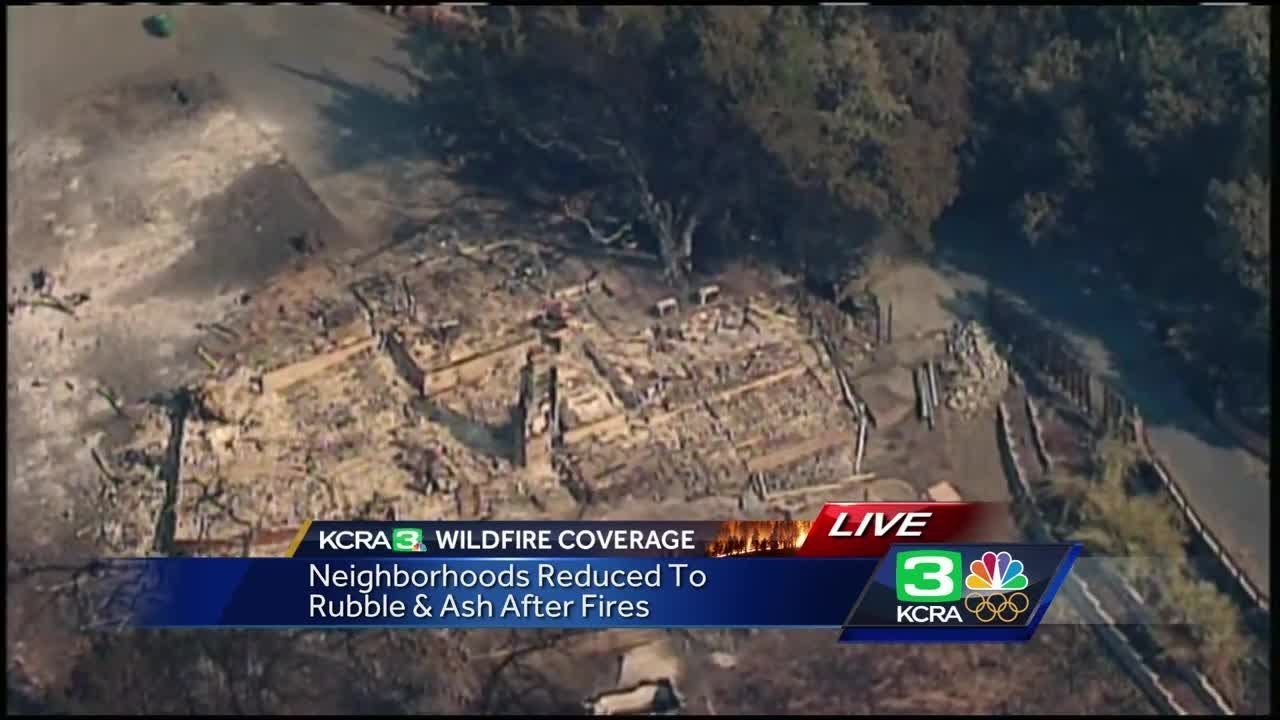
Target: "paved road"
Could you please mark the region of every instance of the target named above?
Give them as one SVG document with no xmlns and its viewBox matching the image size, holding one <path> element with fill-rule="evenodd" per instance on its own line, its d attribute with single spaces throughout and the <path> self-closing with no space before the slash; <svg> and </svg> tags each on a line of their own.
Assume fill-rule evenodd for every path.
<svg viewBox="0 0 1280 720">
<path fill-rule="evenodd" d="M 139 23 L 153 9 L 145 7 L 80 6 L 8 8 L 9 137 L 20 137 L 68 98 L 109 83 L 121 75 L 164 66 L 216 71 L 248 116 L 272 134 L 325 201 L 349 226 L 369 217 L 370 195 L 404 183 L 401 156 L 411 151 L 408 119 L 397 99 L 409 89 L 395 26 L 373 12 L 345 6 L 171 7 L 177 22 L 176 36 L 168 41 L 148 38 Z M 1154 445 L 1183 484 L 1192 504 L 1260 586 L 1269 587 L 1270 491 L 1268 470 L 1238 449 L 1192 403 L 1158 349 L 1141 330 L 1132 303 L 1120 294 L 1063 273 L 1062 266 L 1039 259 L 981 252 L 980 235 L 972 228 L 951 228 L 979 250 L 953 255 L 958 288 L 974 288 L 976 275 L 1021 295 L 1048 318 L 1064 323 L 1101 372 L 1114 378 L 1141 405 Z M 943 302 L 959 309 L 967 301 L 963 291 Z"/>
<path fill-rule="evenodd" d="M 1020 296 L 1047 319 L 1062 326 L 1097 372 L 1115 382 L 1139 405 L 1153 445 L 1184 490 L 1192 506 L 1242 566 L 1248 576 L 1262 588 L 1270 588 L 1270 492 L 1269 467 L 1238 447 L 1190 398 L 1159 344 L 1144 330 L 1132 292 L 1103 283 L 1100 279 L 1070 272 L 1068 259 L 1023 253 L 983 253 L 981 230 L 957 223 L 942 231 L 944 253 L 953 270 L 957 285 L 975 288 L 964 301 L 973 309 L 981 288 L 989 283 Z"/>
</svg>

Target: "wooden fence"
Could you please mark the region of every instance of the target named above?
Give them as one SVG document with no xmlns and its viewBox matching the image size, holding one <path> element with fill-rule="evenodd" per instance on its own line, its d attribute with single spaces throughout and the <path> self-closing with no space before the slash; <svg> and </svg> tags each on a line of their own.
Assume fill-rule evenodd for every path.
<svg viewBox="0 0 1280 720">
<path fill-rule="evenodd" d="M 1225 578 L 1229 578 L 1248 607 L 1269 614 L 1269 598 L 1265 590 L 1249 579 L 1221 541 L 1212 533 L 1186 499 L 1186 495 L 1170 468 L 1156 453 L 1143 430 L 1139 408 L 1112 384 L 1096 376 L 1062 334 L 1034 315 L 1025 305 L 1002 293 L 992 292 L 989 297 L 988 322 L 994 334 L 1009 350 L 1012 364 L 1025 372 L 1033 373 L 1074 407 L 1094 429 L 1118 432 L 1142 449 L 1159 481 L 1162 490 L 1180 511 L 1199 542 L 1210 549 Z M 1033 425 L 1038 424 L 1038 418 L 1032 418 Z"/>
</svg>

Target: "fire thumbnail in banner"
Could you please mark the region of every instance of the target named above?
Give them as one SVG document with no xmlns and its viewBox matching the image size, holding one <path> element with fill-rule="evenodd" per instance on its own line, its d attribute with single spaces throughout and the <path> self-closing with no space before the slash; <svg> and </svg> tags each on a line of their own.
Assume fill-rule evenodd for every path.
<svg viewBox="0 0 1280 720">
<path fill-rule="evenodd" d="M 924 642 L 1019 642 L 1031 638 L 1079 553 L 1079 545 L 988 544 L 987 545 L 893 545 L 880 562 L 844 624 L 841 640 L 845 642 L 876 641 Z"/>
</svg>

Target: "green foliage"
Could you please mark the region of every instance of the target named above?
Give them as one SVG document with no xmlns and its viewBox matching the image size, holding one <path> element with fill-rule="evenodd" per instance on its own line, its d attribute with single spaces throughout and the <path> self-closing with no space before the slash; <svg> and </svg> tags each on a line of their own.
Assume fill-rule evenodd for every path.
<svg viewBox="0 0 1280 720">
<path fill-rule="evenodd" d="M 1270 180 L 1252 173 L 1236 181 L 1224 182 L 1214 179 L 1209 182 L 1205 210 L 1217 225 L 1216 249 L 1225 270 L 1237 276 L 1244 287 L 1258 294 L 1261 300 L 1270 301 Z"/>
<path fill-rule="evenodd" d="M 1192 321 L 1195 341 L 1226 378 L 1267 396 L 1266 364 L 1229 361 L 1269 346 L 1270 248 L 1270 9 L 1135 6 L 981 7 L 824 8 L 773 6 L 485 7 L 480 33 L 419 43 L 422 68 L 429 79 L 421 96 L 436 118 L 477 139 L 453 150 L 489 158 L 506 175 L 533 174 L 559 194 L 590 193 L 611 214 L 635 225 L 672 271 L 699 248 L 731 255 L 757 246 L 741 239 L 760 234 L 776 254 L 835 272 L 865 259 L 875 234 L 906 237 L 914 250 L 929 249 L 931 227 L 960 197 L 1032 244 L 1070 242 L 1105 268 L 1126 276 L 1156 303 L 1214 309 Z"/>
<path fill-rule="evenodd" d="M 904 232 L 921 247 L 928 247 L 930 227 L 955 198 L 959 187 L 958 151 L 969 130 L 966 51 L 952 31 L 908 29 L 888 15 L 864 15 L 809 7 L 714 7 L 494 8 L 485 10 L 486 25 L 477 37 L 436 38 L 435 47 L 420 52 L 424 73 L 431 79 L 422 96 L 442 117 L 484 128 L 491 141 L 483 154 L 502 150 L 568 166 L 620 209 L 642 216 L 662 252 L 677 252 L 683 229 L 732 249 L 735 238 L 758 231 L 785 245 L 779 231 L 797 219 L 827 216 L 833 230 L 855 217 Z M 804 239 L 805 254 L 846 255 L 835 243 L 857 242 L 835 236 L 815 245 Z"/>
<path fill-rule="evenodd" d="M 921 247 L 929 246 L 929 229 L 958 192 L 958 148 L 968 131 L 966 80 L 968 61 L 965 51 L 948 30 L 923 33 L 901 30 L 886 18 L 799 8 L 716 8 L 708 8 L 699 31 L 701 67 L 797 188 L 820 191 L 843 208 L 904 232 Z"/>
<path fill-rule="evenodd" d="M 1011 13 L 934 14 L 937 22 L 961 29 L 975 64 L 972 74 L 977 121 L 966 157 L 970 160 L 964 190 L 983 207 L 1004 207 L 1017 235 L 1030 244 L 1071 243 L 1105 269 L 1126 276 L 1154 302 L 1177 307 L 1209 309 L 1187 319 L 1192 325 L 1190 356 L 1205 376 L 1216 375 L 1239 387 L 1236 396 L 1269 395 L 1269 376 L 1263 359 L 1270 342 L 1270 167 L 1269 8 L 1111 7 L 1023 8 Z"/>
<path fill-rule="evenodd" d="M 1140 456 L 1137 448 L 1120 436 L 1108 434 L 1098 440 L 1094 448 L 1094 462 L 1100 482 L 1105 486 L 1123 489 L 1128 476 L 1133 473 Z"/>
<path fill-rule="evenodd" d="M 1196 663 L 1222 685 L 1235 689 L 1240 663 L 1252 650 L 1236 605 L 1188 563 L 1186 551 L 1188 536 L 1179 513 L 1164 496 L 1134 495 L 1125 484 L 1140 458 L 1133 447 L 1115 438 L 1103 438 L 1097 445 L 1092 478 L 1064 475 L 1053 478 L 1051 505 L 1059 509 L 1054 524 L 1058 534 L 1083 543 L 1096 554 L 1123 559 L 1122 574 L 1152 602 L 1150 610 L 1162 623 L 1154 627 L 1163 649 L 1173 658 Z"/>
</svg>

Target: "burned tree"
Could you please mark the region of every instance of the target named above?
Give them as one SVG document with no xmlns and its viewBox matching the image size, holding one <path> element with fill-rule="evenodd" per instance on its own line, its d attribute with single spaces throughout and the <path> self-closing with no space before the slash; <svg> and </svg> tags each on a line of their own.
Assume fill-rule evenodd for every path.
<svg viewBox="0 0 1280 720">
<path fill-rule="evenodd" d="M 450 153 L 486 159 L 490 171 L 535 178 L 541 194 L 561 198 L 558 213 L 584 228 L 593 242 L 608 245 L 629 237 L 653 250 L 668 281 L 679 282 L 691 270 L 697 244 L 713 229 L 722 236 L 747 233 L 726 218 L 753 218 L 751 198 L 741 191 L 760 174 L 761 166 L 747 162 L 743 148 L 752 146 L 745 130 L 704 79 L 694 60 L 696 11 L 688 8 L 564 8 L 486 8 L 484 29 L 475 34 L 430 39 L 437 47 L 422 54 L 431 80 L 421 99 L 433 106 L 433 117 L 455 118 L 459 126 L 444 129 Z M 737 132 L 742 142 L 725 142 Z"/>
<path fill-rule="evenodd" d="M 595 243 L 607 246 L 612 245 L 629 234 L 633 225 L 628 222 L 614 228 L 610 233 L 597 227 L 596 223 L 603 221 L 598 217 L 593 217 L 592 192 L 583 192 L 571 198 L 563 198 L 561 205 L 562 215 L 566 218 L 578 223 L 586 230 L 589 236 Z M 602 219 L 606 223 L 617 224 L 620 220 L 612 215 Z"/>
<path fill-rule="evenodd" d="M 451 154 L 484 160 L 493 174 L 518 183 L 527 196 L 576 198 L 554 209 L 584 228 L 594 242 L 608 245 L 631 233 L 659 259 L 665 277 L 678 283 L 703 257 L 783 250 L 808 264 L 845 266 L 855 261 L 845 250 L 868 240 L 854 223 L 898 228 L 916 244 L 927 245 L 929 227 L 956 194 L 957 151 L 969 122 L 963 95 L 965 63 L 951 33 L 900 33 L 891 16 L 779 7 L 610 7 L 483 8 L 478 32 L 420 39 L 423 70 L 430 79 L 421 96 L 437 117 L 457 124 L 438 133 Z M 808 232 L 791 232 L 799 219 Z"/>
</svg>

